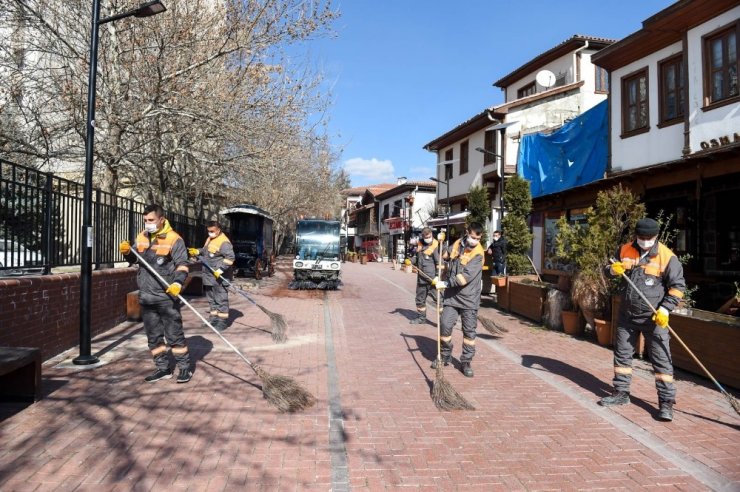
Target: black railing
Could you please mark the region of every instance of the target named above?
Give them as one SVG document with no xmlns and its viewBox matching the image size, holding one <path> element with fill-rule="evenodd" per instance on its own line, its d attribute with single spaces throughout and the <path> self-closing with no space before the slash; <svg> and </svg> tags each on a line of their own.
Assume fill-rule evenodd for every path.
<svg viewBox="0 0 740 492">
<path fill-rule="evenodd" d="M 81 264 L 80 252 L 83 188 L 82 184 L 31 168 L 0 159 L 0 275 L 36 273 L 49 273 L 52 267 L 73 266 Z M 122 260 L 118 250 L 118 244 L 125 239 L 132 240 L 143 227 L 142 215 L 145 204 L 132 199 L 111 194 L 95 189 L 93 195 L 93 264 L 95 268 Z M 167 212 L 166 216 L 175 230 L 182 236 L 188 246 L 203 244 L 206 230 L 204 224 L 195 218 L 175 213 Z"/>
</svg>

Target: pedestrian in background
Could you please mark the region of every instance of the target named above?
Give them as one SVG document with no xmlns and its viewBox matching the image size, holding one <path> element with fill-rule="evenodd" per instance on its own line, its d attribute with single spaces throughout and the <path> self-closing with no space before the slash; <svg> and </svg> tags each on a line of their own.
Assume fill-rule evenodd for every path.
<svg viewBox="0 0 740 492">
<path fill-rule="evenodd" d="M 614 354 L 614 393 L 598 401 L 603 406 L 625 405 L 630 403 L 629 393 L 632 374 L 632 363 L 637 337 L 642 333 L 650 347 L 650 360 L 653 366 L 659 402 L 658 419 L 666 421 L 672 421 L 676 394 L 673 378 L 673 369 L 669 345 L 670 333 L 668 329 L 669 315 L 683 297 L 686 288 L 682 266 L 673 252 L 665 245 L 657 241 L 659 230 L 658 222 L 648 217 L 637 221 L 635 232 L 635 240 L 622 246 L 617 253 L 617 261 L 610 265 L 609 272 L 611 276 L 626 275 L 653 305 L 648 307 L 639 294 L 630 287 L 626 287 L 619 313 Z"/>
<path fill-rule="evenodd" d="M 406 260 L 407 264 L 415 266 L 418 272 L 417 279 L 415 302 L 417 311 L 417 316 L 410 321 L 411 324 L 423 324 L 427 322 L 426 313 L 426 303 L 427 297 L 431 297 L 436 305 L 438 295 L 430 279 L 437 277 L 437 270 L 440 260 L 439 249 L 438 251 L 439 243 L 433 237 L 432 230 L 426 226 L 422 231 L 420 244 L 416 253 L 411 259 Z"/>
<path fill-rule="evenodd" d="M 487 253 L 492 256 L 494 265 L 494 271 L 496 276 L 503 276 L 506 272 L 506 254 L 507 242 L 500 229 L 493 232 L 493 240 L 487 249 Z"/>
<path fill-rule="evenodd" d="M 453 346 L 451 341 L 453 328 L 459 316 L 462 320 L 463 347 L 460 359 L 462 372 L 467 377 L 473 377 L 474 373 L 471 364 L 474 355 L 477 323 L 477 313 L 480 305 L 482 269 L 484 264 L 484 250 L 480 242 L 484 227 L 479 223 L 473 222 L 467 227 L 466 234 L 460 239 L 455 241 L 448 252 L 443 252 L 443 260 L 449 260 L 448 276 L 444 281 L 435 276 L 433 283 L 437 290 L 443 290 L 443 308 L 440 325 L 441 361 L 446 365 L 450 363 Z M 437 360 L 431 366 L 436 369 Z"/>
<path fill-rule="evenodd" d="M 139 290 L 139 300 L 146 335 L 155 366 L 155 371 L 144 379 L 151 383 L 172 377 L 168 352 L 169 346 L 179 371 L 177 383 L 186 383 L 192 378 L 190 359 L 184 333 L 178 297 L 188 274 L 188 253 L 184 241 L 173 229 L 165 217 L 163 208 L 155 203 L 144 207 L 144 220 L 145 228 L 137 236 L 134 247 L 145 262 L 168 282 L 167 288 L 146 268 L 139 268 L 137 275 L 137 282 Z M 138 263 L 138 259 L 131 251 L 131 245 L 127 240 L 119 244 L 119 251 L 130 264 Z"/>
<path fill-rule="evenodd" d="M 216 221 L 208 221 L 207 226 L 208 237 L 202 248 L 188 248 L 189 256 L 198 257 L 213 270 L 213 274 L 203 271 L 203 285 L 210 309 L 210 324 L 219 331 L 225 330 L 228 326 L 229 308 L 228 292 L 222 281 L 221 277 L 229 272 L 235 261 L 235 255 L 232 244 L 227 236 L 222 232 L 221 225 Z"/>
</svg>

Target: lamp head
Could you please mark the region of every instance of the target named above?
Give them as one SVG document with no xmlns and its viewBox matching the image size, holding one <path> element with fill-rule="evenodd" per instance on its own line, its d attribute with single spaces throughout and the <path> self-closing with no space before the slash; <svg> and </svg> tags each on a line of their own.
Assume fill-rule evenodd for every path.
<svg viewBox="0 0 740 492">
<path fill-rule="evenodd" d="M 161 3 L 161 0 L 154 0 L 142 4 L 137 8 L 133 15 L 140 18 L 145 17 L 153 16 L 166 11 L 166 7 Z"/>
</svg>

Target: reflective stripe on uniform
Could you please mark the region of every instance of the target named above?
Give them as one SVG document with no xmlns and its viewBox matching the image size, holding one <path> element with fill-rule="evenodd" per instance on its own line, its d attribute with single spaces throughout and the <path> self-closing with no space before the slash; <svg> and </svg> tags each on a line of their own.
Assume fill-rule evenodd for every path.
<svg viewBox="0 0 740 492">
<path fill-rule="evenodd" d="M 440 339 L 443 342 L 450 342 L 452 338 L 452 336 L 441 336 Z"/>
<path fill-rule="evenodd" d="M 669 382 L 673 382 L 674 380 L 673 376 L 668 374 L 655 373 L 655 380 L 658 381 Z"/>
<path fill-rule="evenodd" d="M 459 286 L 463 286 L 467 284 L 467 280 L 465 278 L 462 274 L 457 274 L 455 277 Z"/>
<path fill-rule="evenodd" d="M 184 354 L 188 352 L 188 350 L 187 346 L 183 346 L 185 347 L 172 347 L 172 353 L 175 354 L 179 355 Z"/>
<path fill-rule="evenodd" d="M 628 375 L 632 374 L 632 369 L 631 367 L 627 367 L 615 366 L 614 369 L 614 373 L 617 374 Z"/>
<path fill-rule="evenodd" d="M 167 347 L 164 345 L 162 345 L 150 350 L 153 356 L 156 356 L 167 351 Z"/>
<path fill-rule="evenodd" d="M 225 265 L 230 266 L 234 264 L 234 261 L 233 261 L 229 259 L 224 259 L 223 262 Z"/>
<path fill-rule="evenodd" d="M 677 298 L 681 299 L 684 297 L 684 293 L 678 289 L 672 288 L 670 290 L 669 288 L 668 294 Z"/>
<path fill-rule="evenodd" d="M 464 345 L 475 345 L 475 339 L 472 339 L 466 338 L 464 336 L 463 341 Z"/>
<path fill-rule="evenodd" d="M 224 313 L 218 312 L 217 315 L 220 318 L 224 319 L 228 319 L 229 314 L 228 313 Z"/>
<path fill-rule="evenodd" d="M 417 312 L 421 313 L 425 313 L 426 311 L 426 307 L 417 307 Z"/>
</svg>

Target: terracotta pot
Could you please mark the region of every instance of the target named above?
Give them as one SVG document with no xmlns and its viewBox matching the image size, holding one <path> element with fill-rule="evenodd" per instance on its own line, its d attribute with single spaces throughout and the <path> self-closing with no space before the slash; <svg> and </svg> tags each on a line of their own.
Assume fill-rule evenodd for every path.
<svg viewBox="0 0 740 492">
<path fill-rule="evenodd" d="M 563 327 L 565 333 L 574 336 L 581 336 L 583 333 L 583 326 L 580 320 L 580 314 L 576 311 L 569 311 L 563 310 L 561 314 L 562 314 Z"/>
<path fill-rule="evenodd" d="M 597 338 L 598 343 L 603 346 L 608 346 L 611 344 L 612 336 L 612 325 L 610 321 L 595 318 L 594 321 Z"/>
<path fill-rule="evenodd" d="M 495 277 L 491 277 L 494 284 L 498 287 L 502 287 L 506 285 L 506 277 L 502 276 L 493 276 Z"/>
</svg>

